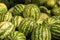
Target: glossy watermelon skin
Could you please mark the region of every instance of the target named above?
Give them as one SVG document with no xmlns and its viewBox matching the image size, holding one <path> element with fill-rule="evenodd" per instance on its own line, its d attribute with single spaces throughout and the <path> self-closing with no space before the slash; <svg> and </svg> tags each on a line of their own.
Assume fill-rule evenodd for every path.
<svg viewBox="0 0 60 40">
<path fill-rule="evenodd" d="M 43 22 L 41 25 L 37 24 L 35 26 L 37 27 L 32 31 L 31 40 L 51 40 L 51 34 L 50 30 L 47 25 L 46 26 Z"/>
<path fill-rule="evenodd" d="M 11 21 L 12 17 L 12 13 L 8 11 L 7 13 L 3 14 L 1 14 L 0 18 L 0 22 L 3 21 Z"/>
<path fill-rule="evenodd" d="M 37 20 L 38 20 L 40 15 L 40 11 L 37 5 L 33 4 L 28 4 L 25 8 L 23 12 L 23 17 L 25 18 L 29 17 L 34 19 Z"/>
<path fill-rule="evenodd" d="M 0 22 L 0 39 L 2 39 L 8 36 L 14 29 L 14 25 L 12 23 L 4 21 L 5 22 Z"/>
<path fill-rule="evenodd" d="M 22 4 L 18 4 L 14 6 L 12 12 L 14 16 L 17 15 L 22 15 L 22 13 L 25 7 L 26 6 Z"/>
<path fill-rule="evenodd" d="M 6 38 L 3 40 L 26 40 L 26 38 L 24 34 L 20 32 L 16 31 L 15 31 L 12 33 Z"/>
<path fill-rule="evenodd" d="M 0 3 L 0 14 L 5 14 L 7 11 L 8 10 L 6 5 L 4 3 Z"/>
<path fill-rule="evenodd" d="M 19 25 L 23 19 L 24 18 L 20 16 L 16 16 L 12 18 L 12 22 L 15 26 L 16 27 L 20 26 Z"/>
<path fill-rule="evenodd" d="M 35 24 L 34 20 L 33 20 L 29 18 L 26 18 L 22 20 L 18 28 L 18 31 L 22 32 L 22 34 L 23 32 L 26 37 L 30 32 L 31 34 L 31 32 L 33 29 L 34 24 Z"/>
</svg>

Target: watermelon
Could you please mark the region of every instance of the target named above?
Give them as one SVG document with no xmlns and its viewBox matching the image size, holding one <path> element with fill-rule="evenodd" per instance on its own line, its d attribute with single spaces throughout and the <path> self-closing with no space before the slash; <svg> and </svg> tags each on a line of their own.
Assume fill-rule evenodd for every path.
<svg viewBox="0 0 60 40">
<path fill-rule="evenodd" d="M 53 18 L 57 19 L 56 20 L 56 22 L 51 25 L 51 31 L 52 37 L 60 40 L 60 17 L 57 16 Z M 59 18 L 59 19 L 58 20 L 58 18 Z"/>
<path fill-rule="evenodd" d="M 50 28 L 48 28 L 48 25 L 43 22 L 42 24 L 38 24 L 34 25 L 37 27 L 35 28 L 34 28 L 33 32 L 32 30 L 31 40 L 51 40 L 51 35 Z"/>
<path fill-rule="evenodd" d="M 13 16 L 12 23 L 16 26 L 14 27 L 18 27 L 21 22 L 23 19 L 23 17 L 19 16 L 15 16 L 14 18 Z"/>
<path fill-rule="evenodd" d="M 2 39 L 6 37 L 12 32 L 13 32 L 14 29 L 15 31 L 14 26 L 11 22 L 3 21 L 5 22 L 0 22 L 0 39 Z"/>
<path fill-rule="evenodd" d="M 0 14 L 5 14 L 7 11 L 8 10 L 6 5 L 4 3 L 0 3 Z"/>
<path fill-rule="evenodd" d="M 26 6 L 22 4 L 18 4 L 14 6 L 12 12 L 14 16 L 17 15 L 22 15 L 22 13 L 25 7 Z"/>
<path fill-rule="evenodd" d="M 55 16 L 59 16 L 60 14 L 60 7 L 54 7 L 51 12 L 53 12 L 51 13 Z"/>
<path fill-rule="evenodd" d="M 60 22 L 57 22 L 51 25 L 51 29 L 52 37 L 58 39 L 60 39 Z"/>
<path fill-rule="evenodd" d="M 26 38 L 24 34 L 20 32 L 16 31 L 12 33 L 6 38 L 3 40 L 26 40 Z"/>
<path fill-rule="evenodd" d="M 23 16 L 24 18 L 28 18 L 28 17 L 32 18 L 36 20 L 38 20 L 40 15 L 40 11 L 38 7 L 36 6 L 38 5 L 33 4 L 30 4 L 26 5 L 26 6 L 23 12 Z"/>
<path fill-rule="evenodd" d="M 3 14 L 1 14 L 0 18 L 0 22 L 3 21 L 11 21 L 12 17 L 12 13 L 8 11 L 7 13 Z"/>
<path fill-rule="evenodd" d="M 24 19 L 23 19 L 19 25 L 18 30 L 20 32 L 24 33 L 25 37 L 26 36 L 30 33 L 31 33 L 32 29 L 33 31 L 33 27 L 35 23 L 36 22 L 32 19 L 30 18 L 26 18 Z"/>
</svg>

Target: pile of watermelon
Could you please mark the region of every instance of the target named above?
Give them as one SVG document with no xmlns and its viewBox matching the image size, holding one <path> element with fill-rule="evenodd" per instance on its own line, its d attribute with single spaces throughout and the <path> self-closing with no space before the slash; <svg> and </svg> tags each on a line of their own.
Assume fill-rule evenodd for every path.
<svg viewBox="0 0 60 40">
<path fill-rule="evenodd" d="M 0 40 L 60 40 L 60 0 L 0 0 Z"/>
</svg>

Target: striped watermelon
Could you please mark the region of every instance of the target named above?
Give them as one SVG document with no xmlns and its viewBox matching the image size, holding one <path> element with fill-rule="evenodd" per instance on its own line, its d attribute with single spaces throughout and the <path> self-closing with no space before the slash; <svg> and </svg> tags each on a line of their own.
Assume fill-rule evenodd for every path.
<svg viewBox="0 0 60 40">
<path fill-rule="evenodd" d="M 24 18 L 26 19 L 23 19 L 19 25 L 18 30 L 23 33 L 27 36 L 32 30 L 35 23 L 33 19 L 28 18 Z"/>
<path fill-rule="evenodd" d="M 0 14 L 5 14 L 7 11 L 7 7 L 4 3 L 0 3 Z"/>
<path fill-rule="evenodd" d="M 60 14 L 60 7 L 54 7 L 52 10 L 52 14 L 55 16 L 59 16 Z"/>
<path fill-rule="evenodd" d="M 36 24 L 35 26 L 37 27 L 32 31 L 31 40 L 51 40 L 51 34 L 50 30 L 46 24 L 44 23 L 40 24 L 42 25 Z"/>
<path fill-rule="evenodd" d="M 12 23 L 16 26 L 14 27 L 18 27 L 21 22 L 23 19 L 21 16 L 16 16 L 12 19 Z"/>
<path fill-rule="evenodd" d="M 52 37 L 58 39 L 60 39 L 60 19 L 57 18 L 60 18 L 60 17 L 57 16 L 53 18 L 57 19 L 56 20 L 56 22 L 51 25 L 51 29 Z"/>
<path fill-rule="evenodd" d="M 38 7 L 34 4 L 28 4 L 25 8 L 23 12 L 23 17 L 27 18 L 28 17 L 32 18 L 36 20 L 38 20 L 40 15 L 40 11 Z"/>
<path fill-rule="evenodd" d="M 5 22 L 0 22 L 0 39 L 2 39 L 6 37 L 13 31 L 14 27 L 14 25 L 12 23 L 4 21 Z"/>
<path fill-rule="evenodd" d="M 11 34 L 6 38 L 3 40 L 26 40 L 26 38 L 24 34 L 20 32 L 16 31 Z"/>
<path fill-rule="evenodd" d="M 51 25 L 51 29 L 52 37 L 58 39 L 60 39 L 60 21 L 58 22 L 57 22 Z"/>
<path fill-rule="evenodd" d="M 22 13 L 25 7 L 26 6 L 22 4 L 18 4 L 13 7 L 13 12 L 12 10 L 13 15 L 22 15 Z"/>
<path fill-rule="evenodd" d="M 12 13 L 8 11 L 5 15 L 4 17 L 4 21 L 11 21 L 12 17 Z"/>
<path fill-rule="evenodd" d="M 12 17 L 12 13 L 8 11 L 7 13 L 3 14 L 1 14 L 0 19 L 0 21 L 11 21 Z"/>
</svg>

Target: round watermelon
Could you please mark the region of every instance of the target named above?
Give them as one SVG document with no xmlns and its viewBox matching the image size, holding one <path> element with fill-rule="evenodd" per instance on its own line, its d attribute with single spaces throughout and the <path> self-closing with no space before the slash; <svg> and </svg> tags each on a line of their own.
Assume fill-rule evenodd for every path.
<svg viewBox="0 0 60 40">
<path fill-rule="evenodd" d="M 8 11 L 7 13 L 3 14 L 0 15 L 0 22 L 3 21 L 11 21 L 12 17 L 12 13 Z"/>
<path fill-rule="evenodd" d="M 16 26 L 14 27 L 18 27 L 23 19 L 23 17 L 19 16 L 15 16 L 14 18 L 13 16 L 12 23 Z"/>
<path fill-rule="evenodd" d="M 14 26 L 11 22 L 9 22 L 3 21 L 5 22 L 0 22 L 0 39 L 2 39 L 6 37 L 12 32 L 13 32 L 14 29 L 15 31 Z"/>
<path fill-rule="evenodd" d="M 25 35 L 26 36 L 31 33 L 32 29 L 33 31 L 33 27 L 35 23 L 36 22 L 32 19 L 30 18 L 27 18 L 23 19 L 19 25 L 18 30 L 20 32 L 24 33 Z"/>
<path fill-rule="evenodd" d="M 53 38 L 58 39 L 60 40 L 60 17 L 57 16 L 53 18 L 57 19 L 56 20 L 56 22 L 51 25 L 51 33 Z"/>
<path fill-rule="evenodd" d="M 18 15 L 22 15 L 22 13 L 25 7 L 26 6 L 22 4 L 18 4 L 14 6 L 12 11 L 13 15 L 13 16 Z"/>
<path fill-rule="evenodd" d="M 34 19 L 37 20 L 38 20 L 40 15 L 40 11 L 37 5 L 33 4 L 30 4 L 26 5 L 26 6 L 23 12 L 23 17 L 25 18 L 29 17 Z"/>
<path fill-rule="evenodd" d="M 34 25 L 37 27 L 35 28 L 34 28 L 33 32 L 32 30 L 31 40 L 51 40 L 51 35 L 50 28 L 48 28 L 48 25 L 43 22 L 42 24 L 38 24 Z"/>
</svg>

